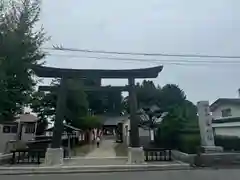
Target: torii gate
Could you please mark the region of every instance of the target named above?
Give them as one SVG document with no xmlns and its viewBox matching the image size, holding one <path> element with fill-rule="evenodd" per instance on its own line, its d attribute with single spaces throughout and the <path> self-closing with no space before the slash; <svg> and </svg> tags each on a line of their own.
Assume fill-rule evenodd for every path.
<svg viewBox="0 0 240 180">
<path fill-rule="evenodd" d="M 55 78 L 61 78 L 60 85 L 58 92 L 58 97 L 56 111 L 56 119 L 54 125 L 53 136 L 53 140 L 51 146 L 46 153 L 45 161 L 48 165 L 59 164 L 63 164 L 63 153 L 60 147 L 61 143 L 61 137 L 63 129 L 63 125 L 66 96 L 66 92 L 67 80 L 73 78 L 77 78 L 81 79 L 88 78 L 94 78 L 121 79 L 128 79 L 128 86 L 114 87 L 84 87 L 84 91 L 97 91 L 108 90 L 129 91 L 130 117 L 130 128 L 131 126 L 130 135 L 130 144 L 131 146 L 129 156 L 129 162 L 140 163 L 144 161 L 143 151 L 141 150 L 139 142 L 139 138 L 138 121 L 136 117 L 137 105 L 135 90 L 135 79 L 152 78 L 156 78 L 163 68 L 163 66 L 158 66 L 150 68 L 138 69 L 116 70 L 109 70 L 87 69 L 69 69 L 49 67 L 34 65 L 32 68 L 35 73 L 38 77 Z M 38 89 L 43 90 L 51 91 L 53 87 L 43 86 Z"/>
</svg>

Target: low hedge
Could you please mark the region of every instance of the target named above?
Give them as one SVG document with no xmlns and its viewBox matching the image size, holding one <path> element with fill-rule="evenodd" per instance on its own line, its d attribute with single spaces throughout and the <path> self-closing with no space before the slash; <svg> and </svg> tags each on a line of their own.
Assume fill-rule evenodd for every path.
<svg viewBox="0 0 240 180">
<path fill-rule="evenodd" d="M 198 134 L 181 134 L 179 138 L 179 140 L 180 140 L 178 149 L 183 152 L 190 154 L 195 154 L 197 152 L 197 148 L 199 147 L 201 142 L 200 135 Z"/>
<path fill-rule="evenodd" d="M 218 135 L 216 136 L 215 137 L 215 144 L 216 146 L 220 146 L 224 148 L 225 151 L 240 151 L 240 138 L 236 136 L 222 136 Z"/>
<path fill-rule="evenodd" d="M 166 139 L 162 139 L 158 137 L 155 142 L 156 146 L 164 148 L 168 148 L 177 149 L 181 151 L 186 153 L 193 154 L 197 152 L 197 148 L 200 147 L 201 140 L 200 139 L 200 135 L 197 133 L 188 133 L 184 132 L 186 133 L 181 133 L 176 136 L 178 137 Z"/>
</svg>

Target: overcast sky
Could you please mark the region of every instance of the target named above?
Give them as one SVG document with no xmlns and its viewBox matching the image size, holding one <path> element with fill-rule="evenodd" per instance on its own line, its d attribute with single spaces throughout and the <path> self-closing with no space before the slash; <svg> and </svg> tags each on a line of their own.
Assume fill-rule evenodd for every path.
<svg viewBox="0 0 240 180">
<path fill-rule="evenodd" d="M 41 18 L 41 22 L 51 39 L 45 46 L 50 48 L 52 44 L 61 44 L 67 47 L 86 49 L 114 51 L 122 51 L 156 53 L 163 53 L 225 55 L 240 55 L 240 0 L 234 0 L 139 0 L 43 0 Z M 153 81 L 161 86 L 167 83 L 174 83 L 179 85 L 185 92 L 188 99 L 194 102 L 201 100 L 208 100 L 211 102 L 220 97 L 237 97 L 237 90 L 240 86 L 240 65 L 220 65 L 216 64 L 207 66 L 163 64 L 164 68 L 157 79 Z M 94 54 L 89 54 L 65 52 L 50 52 L 54 55 L 47 57 L 47 64 L 51 66 L 73 68 L 118 69 L 151 67 L 156 65 L 156 63 L 148 62 L 128 62 L 98 59 L 78 58 L 59 56 L 59 54 L 81 56 L 101 56 Z M 104 82 L 105 84 L 122 85 L 127 81 L 109 80 Z M 173 58 L 157 57 L 153 57 L 163 60 L 182 60 L 182 58 L 172 57 Z M 201 60 L 220 60 L 218 59 L 213 59 L 201 58 Z"/>
</svg>

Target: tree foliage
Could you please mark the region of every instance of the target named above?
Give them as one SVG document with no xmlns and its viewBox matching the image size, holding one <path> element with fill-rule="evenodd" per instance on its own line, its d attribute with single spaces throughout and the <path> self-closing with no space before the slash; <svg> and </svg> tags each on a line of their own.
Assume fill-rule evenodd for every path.
<svg viewBox="0 0 240 180">
<path fill-rule="evenodd" d="M 99 92 L 93 91 L 89 91 L 84 93 L 88 94 L 87 95 L 87 99 L 89 103 L 89 110 L 90 110 L 92 114 L 114 113 L 120 113 L 122 110 L 123 109 L 122 104 L 122 97 L 121 92 L 107 91 L 97 91 Z M 100 79 L 94 79 L 88 78 L 82 81 L 85 86 L 92 86 L 99 87 L 101 86 L 101 82 Z"/>
<path fill-rule="evenodd" d="M 136 86 L 136 93 L 138 105 L 139 109 L 140 108 L 147 106 L 156 105 L 157 103 L 157 99 L 155 98 L 159 95 L 160 91 L 160 88 L 155 86 L 153 82 L 151 81 L 144 80 L 142 83 L 143 84 L 137 83 Z"/>
<path fill-rule="evenodd" d="M 30 65 L 42 63 L 45 53 L 41 51 L 40 47 L 47 39 L 42 28 L 34 31 L 34 25 L 39 21 L 40 3 L 38 0 L 23 0 L 21 1 L 1 1 L 0 16 L 0 86 L 0 120 L 13 120 L 16 115 L 22 112 L 23 106 L 29 102 L 30 95 L 36 82 L 33 77 L 33 73 Z"/>
<path fill-rule="evenodd" d="M 163 120 L 157 131 L 157 139 L 158 143 L 162 144 L 166 147 L 170 148 L 174 148 L 178 147 L 179 143 L 179 137 L 180 131 L 183 127 L 184 120 L 185 120 L 182 116 L 181 109 L 177 108 L 172 108 L 169 112 L 168 114 Z"/>
<path fill-rule="evenodd" d="M 88 112 L 88 103 L 86 94 L 84 92 L 81 87 L 82 86 L 80 81 L 75 79 L 71 80 L 68 80 L 68 84 L 67 95 L 66 105 L 65 112 L 65 120 L 66 122 L 71 124 L 75 121 L 77 121 L 82 117 L 86 116 Z M 33 110 L 33 112 L 37 113 L 38 117 L 42 120 L 50 120 L 54 121 L 55 119 L 56 110 L 57 98 L 57 91 L 53 91 L 53 92 L 46 93 L 42 92 L 35 92 L 32 99 L 31 103 L 31 107 Z M 54 80 L 52 83 L 53 86 L 58 87 L 59 87 L 59 80 Z"/>
<path fill-rule="evenodd" d="M 99 123 L 96 116 L 93 114 L 101 114 L 109 112 L 116 112 L 120 111 L 121 107 L 121 101 L 122 97 L 120 93 L 110 92 L 101 92 L 97 93 L 93 91 L 94 92 L 84 92 L 83 83 L 86 87 L 86 80 L 84 81 L 77 79 L 68 80 L 68 85 L 67 96 L 65 112 L 65 119 L 66 123 L 70 124 L 76 127 L 83 129 L 99 126 Z M 43 93 L 45 92 L 34 92 L 32 100 L 31 107 L 41 120 L 45 121 L 46 120 L 50 120 L 54 121 L 55 119 L 57 98 L 57 93 L 55 92 Z M 54 79 L 51 85 L 59 88 L 59 80 Z M 87 81 L 87 86 L 92 86 L 96 85 L 95 83 L 91 84 L 91 80 Z"/>
<path fill-rule="evenodd" d="M 177 85 L 173 84 L 166 84 L 166 85 L 162 87 L 159 94 L 157 98 L 158 100 L 157 105 L 164 111 L 168 111 L 174 106 L 182 106 L 186 101 L 186 96 L 183 90 L 178 87 Z"/>
<path fill-rule="evenodd" d="M 96 128 L 100 128 L 102 124 L 98 116 L 84 116 L 86 117 L 82 117 L 78 120 L 80 121 L 74 121 L 72 124 L 73 126 L 84 130 Z"/>
<path fill-rule="evenodd" d="M 186 96 L 183 90 L 178 87 L 180 86 L 173 84 L 167 84 L 162 87 L 156 87 L 152 81 L 148 81 L 144 80 L 141 85 L 139 82 L 136 86 L 136 94 L 138 102 L 138 108 L 144 110 L 143 114 L 148 116 L 147 120 L 139 121 L 144 123 L 144 127 L 149 129 L 156 130 L 156 135 L 155 139 L 158 145 L 173 148 L 179 147 L 179 146 L 183 141 L 182 134 L 187 134 L 185 133 L 190 131 L 198 132 L 197 109 L 195 105 L 190 101 L 186 99 Z M 151 111 L 145 110 L 156 106 L 160 109 L 156 113 Z M 123 102 L 124 102 L 124 106 L 127 110 L 129 106 L 128 97 L 126 97 Z M 159 117 L 163 117 L 162 120 L 158 120 Z M 195 144 L 199 143 L 196 140 Z M 192 150 L 192 147 L 187 148 Z M 193 139 L 198 140 L 198 138 Z"/>
</svg>

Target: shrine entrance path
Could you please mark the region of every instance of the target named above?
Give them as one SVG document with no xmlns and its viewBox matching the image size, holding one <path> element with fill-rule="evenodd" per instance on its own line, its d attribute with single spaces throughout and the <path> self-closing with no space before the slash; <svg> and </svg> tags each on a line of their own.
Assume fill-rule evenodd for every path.
<svg viewBox="0 0 240 180">
<path fill-rule="evenodd" d="M 86 157 L 91 158 L 101 158 L 116 157 L 115 146 L 116 146 L 115 139 L 113 138 L 109 138 L 103 137 L 103 139 L 101 140 L 99 148 L 96 147 L 96 144 L 93 145 L 95 146 L 94 150 L 87 154 Z"/>
<path fill-rule="evenodd" d="M 70 159 L 66 159 L 64 162 L 65 165 L 73 166 L 80 165 L 85 165 L 83 166 L 90 165 L 123 165 L 127 163 L 127 156 L 123 156 L 123 154 L 118 152 L 118 151 L 122 151 L 122 148 L 119 148 L 119 144 L 115 142 L 115 137 L 107 136 L 103 137 L 100 143 L 100 147 L 98 149 L 96 143 L 89 145 L 84 146 L 79 148 L 77 154 L 77 156 L 74 156 Z"/>
<path fill-rule="evenodd" d="M 91 144 L 88 144 L 80 147 L 74 148 L 72 155 L 75 157 L 96 158 L 107 158 L 112 157 L 110 158 L 119 157 L 127 157 L 127 147 L 120 143 L 116 143 L 115 141 L 115 137 L 113 136 L 104 136 L 101 141 L 100 143 L 100 147 L 98 149 L 95 142 Z"/>
</svg>

